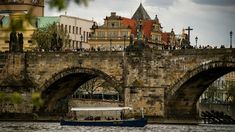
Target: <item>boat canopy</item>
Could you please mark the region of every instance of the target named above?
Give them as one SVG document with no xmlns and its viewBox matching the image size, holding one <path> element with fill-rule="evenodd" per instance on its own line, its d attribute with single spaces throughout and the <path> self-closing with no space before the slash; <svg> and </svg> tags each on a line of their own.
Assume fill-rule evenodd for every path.
<svg viewBox="0 0 235 132">
<path fill-rule="evenodd" d="M 75 107 L 70 109 L 72 110 L 70 111 L 115 111 L 128 110 L 132 110 L 132 108 L 130 107 Z"/>
</svg>

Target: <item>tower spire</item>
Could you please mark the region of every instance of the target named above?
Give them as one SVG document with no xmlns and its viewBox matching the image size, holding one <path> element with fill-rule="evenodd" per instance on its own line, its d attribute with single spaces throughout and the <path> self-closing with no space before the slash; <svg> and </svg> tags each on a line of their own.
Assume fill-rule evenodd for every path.
<svg viewBox="0 0 235 132">
<path fill-rule="evenodd" d="M 150 17 L 144 8 L 142 4 L 142 2 L 141 2 L 138 8 L 132 17 L 132 19 L 141 20 L 147 20 L 152 19 Z"/>
</svg>

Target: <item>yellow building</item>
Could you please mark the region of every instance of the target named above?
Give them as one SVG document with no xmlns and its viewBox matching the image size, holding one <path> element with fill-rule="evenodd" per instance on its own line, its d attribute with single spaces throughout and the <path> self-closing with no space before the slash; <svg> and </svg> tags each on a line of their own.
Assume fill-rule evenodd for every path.
<svg viewBox="0 0 235 132">
<path fill-rule="evenodd" d="M 226 81 L 230 81 L 235 82 L 235 72 L 231 72 L 227 74 L 224 76 L 224 77 Z"/>
<path fill-rule="evenodd" d="M 43 0 L 1 0 L 0 3 L 0 51 L 2 51 L 0 52 L 9 51 L 9 48 L 10 34 L 13 30 L 14 29 L 14 25 L 16 25 L 16 33 L 23 33 L 24 40 L 23 47 L 24 51 L 31 50 L 36 46 L 31 44 L 31 37 L 36 28 L 30 24 L 30 23 L 26 18 L 25 14 L 29 14 L 32 16 L 36 16 L 36 17 L 40 16 L 44 16 L 44 7 L 45 1 Z"/>
<path fill-rule="evenodd" d="M 117 16 L 115 12 L 113 12 L 112 11 L 111 16 L 105 18 L 104 20 L 104 24 L 101 26 L 92 25 L 94 26 L 92 28 L 93 32 L 89 40 L 90 47 L 93 48 L 100 50 L 123 50 L 125 44 L 125 48 L 126 47 L 129 40 L 128 35 L 129 37 L 131 33 L 131 29 L 130 27 L 123 24 L 123 22 L 124 18 Z"/>
<path fill-rule="evenodd" d="M 23 33 L 24 41 L 23 46 L 23 50 L 25 51 L 32 50 L 35 46 L 36 45 L 32 45 L 31 37 L 33 33 L 36 29 L 34 26 L 32 26 L 26 17 L 26 15 L 21 13 L 13 13 L 15 14 L 10 14 L 9 17 L 11 19 L 5 19 L 9 21 L 9 24 L 5 25 L 1 25 L 0 30 L 0 51 L 2 52 L 9 51 L 9 45 L 10 37 L 10 33 L 15 29 L 17 34 L 19 33 Z M 14 28 L 15 27 L 17 28 Z"/>
<path fill-rule="evenodd" d="M 0 3 L 0 14 L 7 14 L 19 12 L 22 12 L 33 15 L 34 16 L 44 16 L 44 0 L 1 0 Z"/>
</svg>

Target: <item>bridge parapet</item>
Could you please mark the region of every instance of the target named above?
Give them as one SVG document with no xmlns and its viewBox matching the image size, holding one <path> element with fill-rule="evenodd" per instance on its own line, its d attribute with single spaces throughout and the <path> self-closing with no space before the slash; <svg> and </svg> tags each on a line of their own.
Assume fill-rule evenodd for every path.
<svg viewBox="0 0 235 132">
<path fill-rule="evenodd" d="M 221 48 L 223 49 L 193 49 L 177 50 L 172 50 L 170 51 L 173 55 L 177 56 L 178 55 L 208 55 L 206 56 L 215 55 L 226 55 L 235 56 L 235 48 L 230 49 L 232 48 L 227 49 L 223 48 L 225 49 Z"/>
</svg>

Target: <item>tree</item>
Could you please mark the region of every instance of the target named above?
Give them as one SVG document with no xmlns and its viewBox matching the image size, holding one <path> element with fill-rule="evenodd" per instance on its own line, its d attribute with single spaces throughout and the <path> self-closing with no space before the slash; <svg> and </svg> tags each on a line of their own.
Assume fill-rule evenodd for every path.
<svg viewBox="0 0 235 132">
<path fill-rule="evenodd" d="M 34 40 L 35 41 L 37 45 L 37 49 L 40 51 L 44 50 L 47 51 L 60 51 L 64 45 L 65 44 L 67 44 L 68 39 L 69 35 L 64 31 L 61 29 L 54 23 L 55 24 L 50 25 L 47 27 L 41 28 L 36 30 L 32 36 L 32 40 Z"/>
<path fill-rule="evenodd" d="M 117 92 L 116 89 L 113 88 L 110 84 L 111 83 L 109 83 L 104 80 L 100 78 L 96 78 L 92 79 L 80 86 L 76 92 L 74 93 L 77 94 L 86 95 L 90 96 L 88 97 L 92 99 L 95 93 L 111 93 L 115 91 L 116 92 Z"/>
<path fill-rule="evenodd" d="M 211 101 L 209 102 L 212 103 L 215 101 L 216 93 L 218 88 L 215 86 L 211 85 L 210 87 L 209 85 L 209 89 L 208 87 L 206 94 L 207 92 L 207 101 Z"/>
<path fill-rule="evenodd" d="M 16 110 L 17 113 L 19 109 L 21 104 L 22 104 L 23 100 L 22 95 L 20 93 L 16 92 L 15 92 L 11 94 L 10 95 L 10 101 L 13 105 L 15 110 Z"/>
<path fill-rule="evenodd" d="M 31 101 L 36 111 L 37 110 L 43 105 L 43 100 L 41 98 L 41 94 L 37 92 L 34 92 L 33 94 L 32 92 Z"/>
<path fill-rule="evenodd" d="M 17 105 L 22 103 L 23 99 L 21 94 L 17 92 L 15 92 L 11 94 L 10 98 L 12 103 Z"/>
<path fill-rule="evenodd" d="M 69 3 L 72 1 L 70 0 L 49 0 L 48 3 L 51 9 L 52 8 L 56 8 L 60 11 L 67 8 Z M 76 4 L 80 5 L 84 5 L 87 6 L 89 1 L 92 1 L 90 0 L 73 0 Z"/>
<path fill-rule="evenodd" d="M 226 100 L 231 102 L 232 105 L 235 105 L 235 83 L 230 83 L 228 88 L 228 92 L 227 95 L 228 95 Z"/>
<path fill-rule="evenodd" d="M 94 93 L 101 87 L 102 83 L 104 83 L 104 80 L 100 80 L 99 78 L 95 78 L 90 80 L 89 81 L 82 85 L 79 89 L 83 92 L 88 94 L 90 98 L 93 98 Z"/>
</svg>

